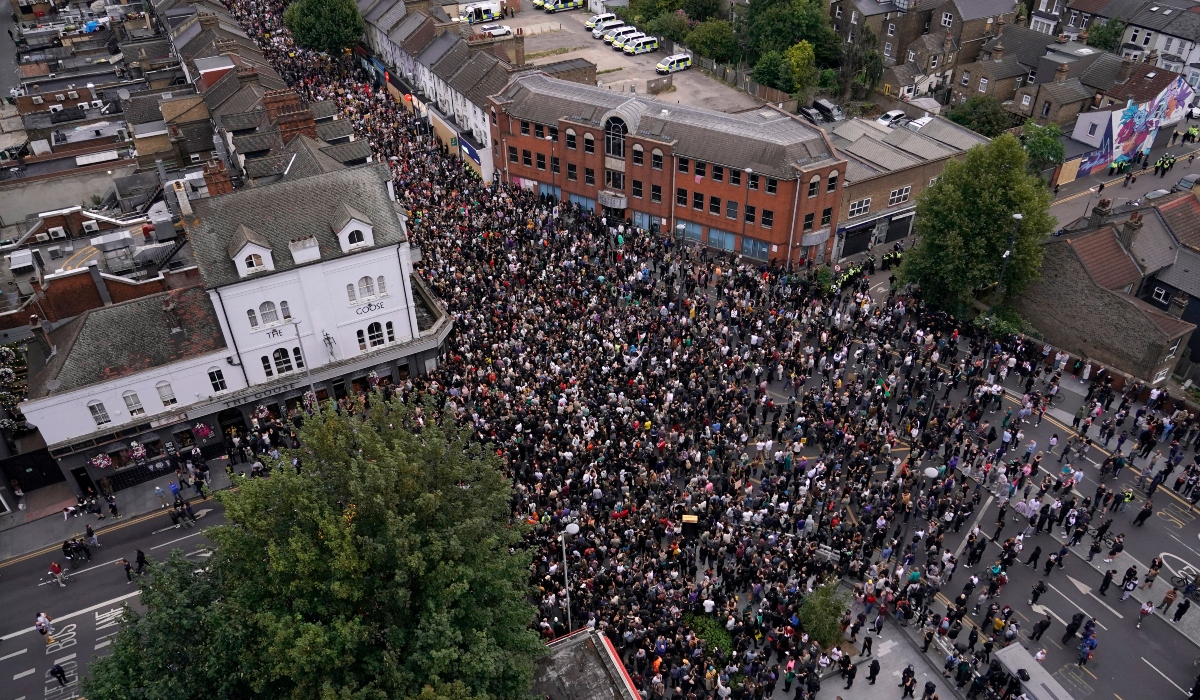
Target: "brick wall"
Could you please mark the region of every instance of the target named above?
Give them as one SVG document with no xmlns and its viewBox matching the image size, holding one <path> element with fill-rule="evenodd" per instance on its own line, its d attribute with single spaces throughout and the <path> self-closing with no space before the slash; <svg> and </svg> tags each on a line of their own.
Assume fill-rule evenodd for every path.
<svg viewBox="0 0 1200 700">
<path fill-rule="evenodd" d="M 1117 294 L 1096 286 L 1064 239 L 1046 244 L 1040 279 L 1014 302 L 1015 309 L 1045 336 L 1046 341 L 1075 355 L 1081 355 L 1135 376 L 1151 380 L 1161 368 L 1175 364 L 1175 359 L 1163 362 L 1168 348 L 1167 339 L 1160 329 L 1132 304 Z"/>
</svg>

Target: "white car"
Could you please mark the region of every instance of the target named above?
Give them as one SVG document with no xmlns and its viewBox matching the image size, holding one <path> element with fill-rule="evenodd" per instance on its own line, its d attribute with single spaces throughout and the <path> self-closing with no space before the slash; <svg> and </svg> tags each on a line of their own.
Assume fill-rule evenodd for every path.
<svg viewBox="0 0 1200 700">
<path fill-rule="evenodd" d="M 890 110 L 876 119 L 876 122 L 884 125 L 891 126 L 897 125 L 902 120 L 906 118 L 906 113 L 902 110 Z"/>
<path fill-rule="evenodd" d="M 478 28 L 479 33 L 492 37 L 511 35 L 513 30 L 508 25 L 489 24 L 491 25 L 484 25 Z"/>
</svg>

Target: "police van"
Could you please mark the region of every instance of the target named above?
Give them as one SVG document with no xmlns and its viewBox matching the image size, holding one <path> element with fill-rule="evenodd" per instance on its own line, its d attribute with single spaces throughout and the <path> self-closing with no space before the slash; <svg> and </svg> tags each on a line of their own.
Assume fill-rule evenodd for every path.
<svg viewBox="0 0 1200 700">
<path fill-rule="evenodd" d="M 636 31 L 635 32 L 621 36 L 620 35 L 614 36 L 612 43 L 613 50 L 618 51 L 622 51 L 627 44 L 640 39 L 646 36 L 642 31 Z"/>
<path fill-rule="evenodd" d="M 489 21 L 502 17 L 503 13 L 500 3 L 495 1 L 483 2 L 473 3 L 461 6 L 458 21 L 463 21 L 473 24 Z"/>
<path fill-rule="evenodd" d="M 661 74 L 668 74 L 684 70 L 692 66 L 692 60 L 690 56 L 686 54 L 675 54 L 667 57 L 656 65 L 656 73 Z"/>
<path fill-rule="evenodd" d="M 545 0 L 544 8 L 546 12 L 552 14 L 556 12 L 583 8 L 584 4 L 584 0 Z"/>
<path fill-rule="evenodd" d="M 613 18 L 615 19 L 609 19 L 602 22 L 598 22 L 592 31 L 593 38 L 598 39 L 602 38 L 606 32 L 612 29 L 626 25 L 622 20 Z"/>
<path fill-rule="evenodd" d="M 607 20 L 616 19 L 616 15 L 612 13 L 603 13 L 601 14 L 594 15 L 585 22 L 585 27 L 590 30 L 595 28 L 596 25 Z"/>
<path fill-rule="evenodd" d="M 658 38 L 651 36 L 641 38 L 626 42 L 622 50 L 626 55 L 636 55 L 658 51 L 659 47 Z"/>
<path fill-rule="evenodd" d="M 622 38 L 634 35 L 640 33 L 636 27 L 631 25 L 626 25 L 608 30 L 601 40 L 610 45 Z"/>
</svg>

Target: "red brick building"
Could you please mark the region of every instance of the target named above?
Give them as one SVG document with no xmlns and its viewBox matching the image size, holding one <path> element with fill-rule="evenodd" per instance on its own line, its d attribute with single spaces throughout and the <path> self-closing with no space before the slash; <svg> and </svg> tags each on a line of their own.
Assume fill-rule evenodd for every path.
<svg viewBox="0 0 1200 700">
<path fill-rule="evenodd" d="M 836 230 L 846 163 L 838 154 L 823 131 L 770 106 L 735 115 L 669 103 L 560 80 L 533 72 L 515 75 L 503 92 L 490 98 L 490 129 L 498 179 L 580 204 L 654 232 L 670 231 L 690 241 L 760 260 L 825 262 L 831 254 L 830 232 Z"/>
</svg>

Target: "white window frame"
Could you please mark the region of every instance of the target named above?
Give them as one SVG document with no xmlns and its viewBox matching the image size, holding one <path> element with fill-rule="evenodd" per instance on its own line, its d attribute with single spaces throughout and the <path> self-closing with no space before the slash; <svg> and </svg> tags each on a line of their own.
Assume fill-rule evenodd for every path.
<svg viewBox="0 0 1200 700">
<path fill-rule="evenodd" d="M 953 21 L 953 15 L 948 12 L 944 12 L 941 19 L 941 26 L 949 28 L 952 27 Z"/>
<path fill-rule="evenodd" d="M 122 398 L 131 417 L 143 415 L 146 413 L 145 409 L 137 393 L 133 391 L 127 391 L 123 393 Z"/>
<path fill-rule="evenodd" d="M 887 28 L 887 36 L 894 36 L 895 32 L 895 27 L 894 23 L 888 23 Z"/>
<path fill-rule="evenodd" d="M 865 198 L 851 203 L 848 212 L 848 218 L 852 218 L 870 213 L 871 198 Z"/>
<path fill-rule="evenodd" d="M 985 93 L 987 88 L 988 82 L 988 77 L 980 77 L 978 85 L 978 92 Z"/>
<path fill-rule="evenodd" d="M 111 423 L 112 421 L 103 403 L 99 401 L 93 401 L 88 403 L 88 407 L 92 417 L 97 427 L 101 427 Z"/>
<path fill-rule="evenodd" d="M 852 10 L 852 12 L 850 22 L 852 24 L 857 24 L 858 19 L 858 15 L 857 11 Z"/>
<path fill-rule="evenodd" d="M 911 185 L 907 185 L 905 186 L 891 191 L 889 195 L 889 207 L 909 201 L 911 190 Z"/>
<path fill-rule="evenodd" d="M 1022 97 L 1022 107 L 1028 107 L 1031 102 L 1031 94 L 1024 94 Z"/>
<path fill-rule="evenodd" d="M 217 367 L 210 367 L 207 372 L 210 383 L 215 393 L 220 393 L 228 390 L 228 385 L 223 375 L 223 371 Z"/>
<path fill-rule="evenodd" d="M 156 385 L 156 389 L 159 396 L 160 400 L 164 406 L 176 405 L 178 402 L 177 398 L 170 383 L 163 380 Z"/>
<path fill-rule="evenodd" d="M 883 52 L 885 57 L 891 57 L 892 53 L 892 42 L 885 42 L 884 46 L 884 50 Z"/>
<path fill-rule="evenodd" d="M 1168 354 L 1165 359 L 1169 359 L 1174 358 L 1181 344 L 1182 338 L 1177 338 L 1171 348 Z"/>
<path fill-rule="evenodd" d="M 1168 303 L 1169 299 L 1169 293 L 1165 288 L 1159 287 L 1155 287 L 1155 288 L 1151 295 L 1153 299 L 1161 303 Z"/>
</svg>

